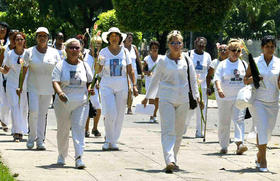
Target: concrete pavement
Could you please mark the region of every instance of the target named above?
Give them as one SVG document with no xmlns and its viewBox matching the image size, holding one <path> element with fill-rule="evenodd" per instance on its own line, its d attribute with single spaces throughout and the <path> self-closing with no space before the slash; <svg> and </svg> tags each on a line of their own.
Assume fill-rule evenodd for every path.
<svg viewBox="0 0 280 181">
<path fill-rule="evenodd" d="M 120 141 L 120 151 L 115 151 L 105 152 L 101 150 L 102 145 L 104 141 L 104 128 L 103 119 L 100 120 L 99 128 L 103 137 L 96 138 L 92 136 L 86 139 L 86 145 L 83 159 L 87 167 L 85 170 L 78 170 L 74 168 L 74 151 L 72 139 L 70 139 L 69 155 L 66 160 L 66 165 L 63 167 L 56 165 L 57 157 L 56 128 L 56 121 L 53 109 L 49 109 L 46 143 L 47 151 L 27 150 L 24 142 L 18 143 L 12 142 L 12 137 L 0 130 L 0 149 L 2 158 L 13 173 L 19 173 L 17 180 L 32 181 L 51 181 L 55 180 L 64 181 L 91 181 L 98 180 L 102 181 L 119 180 L 125 181 L 160 180 L 247 180 L 280 180 L 280 137 L 279 118 L 267 153 L 269 173 L 260 173 L 256 171 L 254 162 L 257 150 L 255 144 L 255 139 L 248 139 L 246 143 L 249 149 L 244 155 L 238 156 L 234 153 L 236 148 L 234 143 L 230 144 L 228 154 L 223 156 L 218 153 L 220 149 L 217 140 L 217 111 L 215 101 L 208 104 L 212 107 L 208 109 L 208 119 L 206 143 L 202 143 L 202 139 L 194 139 L 195 129 L 195 123 L 194 118 L 190 121 L 190 125 L 184 138 L 179 152 L 178 163 L 180 167 L 180 171 L 173 174 L 167 174 L 163 172 L 165 165 L 160 140 L 160 124 L 150 124 L 148 116 L 140 115 L 126 115 Z M 246 120 L 246 131 L 250 130 L 251 124 L 251 120 Z M 143 96 L 139 96 L 135 102 L 139 103 Z"/>
</svg>

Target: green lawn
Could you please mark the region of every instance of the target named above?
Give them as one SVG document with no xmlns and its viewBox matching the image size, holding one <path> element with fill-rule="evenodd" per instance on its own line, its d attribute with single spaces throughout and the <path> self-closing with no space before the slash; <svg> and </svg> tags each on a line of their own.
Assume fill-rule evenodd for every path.
<svg viewBox="0 0 280 181">
<path fill-rule="evenodd" d="M 1 160 L 0 161 L 0 180 L 3 181 L 15 181 L 14 177 L 12 176 L 8 168 L 3 164 Z"/>
</svg>

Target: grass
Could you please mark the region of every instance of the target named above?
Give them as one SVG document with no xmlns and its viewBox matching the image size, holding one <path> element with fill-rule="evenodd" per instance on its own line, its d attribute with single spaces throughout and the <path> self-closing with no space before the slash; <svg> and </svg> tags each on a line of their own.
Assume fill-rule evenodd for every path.
<svg viewBox="0 0 280 181">
<path fill-rule="evenodd" d="M 0 180 L 3 181 L 15 181 L 14 177 L 12 176 L 8 168 L 4 165 L 2 161 L 0 159 Z M 16 173 L 14 176 L 16 177 Z"/>
</svg>

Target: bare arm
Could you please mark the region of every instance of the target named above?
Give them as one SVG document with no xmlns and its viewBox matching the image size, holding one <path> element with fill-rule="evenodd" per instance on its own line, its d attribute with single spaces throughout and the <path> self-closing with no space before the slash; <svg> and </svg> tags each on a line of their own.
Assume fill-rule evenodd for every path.
<svg viewBox="0 0 280 181">
<path fill-rule="evenodd" d="M 137 96 L 138 94 L 137 85 L 136 87 L 136 82 L 134 74 L 134 71 L 132 67 L 132 64 L 130 64 L 126 66 L 127 68 L 127 72 L 131 81 L 132 81 L 133 85 L 133 90 L 134 96 Z"/>
<path fill-rule="evenodd" d="M 54 81 L 52 82 L 53 86 L 53 87 L 55 91 L 58 95 L 60 100 L 63 102 L 67 102 L 68 101 L 67 97 L 63 91 L 62 90 L 60 84 L 60 82 Z"/>
<path fill-rule="evenodd" d="M 212 78 L 214 74 L 214 69 L 210 67 L 208 70 L 208 73 L 206 77 L 207 89 L 207 94 L 210 95 L 211 95 L 212 91 L 211 93 L 210 85 Z"/>
<path fill-rule="evenodd" d="M 224 98 L 225 96 L 221 87 L 220 81 L 218 80 L 216 80 L 215 83 L 218 94 L 220 98 Z"/>
<path fill-rule="evenodd" d="M 243 81 L 245 85 L 247 85 L 253 83 L 253 77 L 252 77 L 250 65 L 248 65 L 248 67 L 246 71 L 246 75 L 244 76 L 244 80 Z"/>
<path fill-rule="evenodd" d="M 5 65 L 4 67 L 0 67 L 0 72 L 3 74 L 7 74 L 9 72 L 10 68 Z"/>
<path fill-rule="evenodd" d="M 23 82 L 22 80 L 21 85 L 19 81 L 18 89 L 16 91 L 18 95 L 20 95 L 22 91 L 22 89 L 21 89 L 23 86 L 25 79 L 26 74 L 28 69 L 28 67 L 23 66 Z"/>
</svg>

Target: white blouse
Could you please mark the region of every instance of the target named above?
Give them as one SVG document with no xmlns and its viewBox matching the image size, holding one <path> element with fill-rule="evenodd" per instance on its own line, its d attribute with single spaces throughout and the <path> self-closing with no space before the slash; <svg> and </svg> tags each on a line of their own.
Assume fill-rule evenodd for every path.
<svg viewBox="0 0 280 181">
<path fill-rule="evenodd" d="M 172 103 L 181 104 L 189 101 L 188 94 L 189 90 L 189 86 L 187 70 L 188 68 L 186 60 L 184 56 L 176 63 L 175 61 L 170 59 L 165 55 L 159 61 L 155 69 L 155 72 L 153 76 L 148 90 L 146 96 L 147 99 L 152 99 L 156 97 L 157 91 L 159 91 L 159 98 L 161 101 L 165 100 Z M 191 86 L 194 98 L 198 98 L 199 96 L 198 88 L 196 78 L 196 73 L 192 62 L 188 57 L 189 65 Z"/>
</svg>

